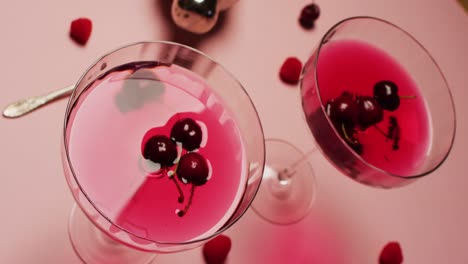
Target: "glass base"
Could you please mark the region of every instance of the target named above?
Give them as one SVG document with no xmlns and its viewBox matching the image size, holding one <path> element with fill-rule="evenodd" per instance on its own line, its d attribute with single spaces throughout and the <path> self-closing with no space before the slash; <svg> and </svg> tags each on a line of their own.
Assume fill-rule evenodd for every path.
<svg viewBox="0 0 468 264">
<path fill-rule="evenodd" d="M 258 192 L 253 202 L 252 208 L 262 218 L 271 223 L 284 225 L 296 223 L 303 219 L 310 211 L 315 198 L 316 186 L 314 172 L 308 161 L 306 156 L 298 149 L 286 141 L 275 139 L 266 140 L 266 160 L 262 182 Z"/>
<path fill-rule="evenodd" d="M 93 264 L 126 264 L 130 263 L 135 264 L 147 264 L 152 262 L 156 255 L 152 253 L 136 250 L 121 244 L 111 238 L 100 230 L 93 224 L 75 203 L 70 214 L 68 227 L 69 237 L 74 250 L 78 256 L 84 263 Z"/>
</svg>

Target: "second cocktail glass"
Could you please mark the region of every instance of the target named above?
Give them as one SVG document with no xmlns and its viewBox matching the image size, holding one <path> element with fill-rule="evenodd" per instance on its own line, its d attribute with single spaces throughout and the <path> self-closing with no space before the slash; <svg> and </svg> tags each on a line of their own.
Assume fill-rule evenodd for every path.
<svg viewBox="0 0 468 264">
<path fill-rule="evenodd" d="M 452 97 L 445 78 L 433 57 L 413 36 L 392 23 L 374 17 L 353 17 L 338 22 L 322 38 L 303 68 L 300 86 L 300 95 L 305 119 L 316 143 L 316 147 L 303 155 L 286 142 L 277 142 L 270 148 L 267 140 L 267 165 L 265 172 L 272 175 L 262 185 L 252 208 L 262 217 L 273 223 L 286 224 L 298 221 L 310 211 L 315 191 L 313 171 L 306 159 L 317 149 L 343 174 L 359 182 L 373 187 L 392 188 L 406 185 L 431 173 L 444 163 L 452 147 L 455 135 L 455 112 Z M 269 162 L 268 157 L 273 152 L 277 154 Z"/>
</svg>

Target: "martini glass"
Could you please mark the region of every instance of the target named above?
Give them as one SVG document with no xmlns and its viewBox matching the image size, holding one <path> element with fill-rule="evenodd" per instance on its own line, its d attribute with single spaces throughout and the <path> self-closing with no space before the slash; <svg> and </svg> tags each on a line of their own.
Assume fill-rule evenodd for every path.
<svg viewBox="0 0 468 264">
<path fill-rule="evenodd" d="M 307 122 L 320 150 L 338 170 L 358 182 L 375 187 L 390 188 L 403 186 L 430 174 L 442 165 L 451 150 L 455 135 L 455 110 L 451 94 L 444 75 L 434 59 L 423 45 L 407 32 L 390 22 L 371 17 L 352 17 L 339 22 L 328 31 L 320 42 L 319 46 L 304 66 L 301 87 L 302 104 Z M 354 103 L 358 103 L 354 124 L 346 123 L 351 120 L 340 120 L 333 111 L 337 101 L 344 96 L 349 96 L 350 107 Z M 369 118 L 374 110 L 383 112 L 381 117 Z"/>
<path fill-rule="evenodd" d="M 301 221 L 310 212 L 316 197 L 316 186 L 314 170 L 307 159 L 315 152 L 315 148 L 305 153 L 292 144 L 285 140 L 272 138 L 265 140 L 266 154 L 266 159 L 262 183 L 253 203 L 252 207 L 256 214 L 268 222 L 278 225 L 290 225 Z"/>
<path fill-rule="evenodd" d="M 406 185 L 432 173 L 443 164 L 450 152 L 454 141 L 456 121 L 453 100 L 446 80 L 440 68 L 427 49 L 410 34 L 396 25 L 381 19 L 370 17 L 352 17 L 339 22 L 326 33 L 313 53 L 304 66 L 301 87 L 302 105 L 307 123 L 321 152 L 341 173 L 359 182 L 373 187 L 392 188 Z"/>
<path fill-rule="evenodd" d="M 302 220 L 311 209 L 315 194 L 314 172 L 308 160 L 317 150 L 343 174 L 359 182 L 373 187 L 390 188 L 406 185 L 431 173 L 441 166 L 451 150 L 455 134 L 455 112 L 452 97 L 444 76 L 435 60 L 423 46 L 411 35 L 392 23 L 374 17 L 353 17 L 338 22 L 324 35 L 303 68 L 300 85 L 300 95 L 305 119 L 317 145 L 304 153 L 286 141 L 280 140 L 266 140 L 267 155 L 264 179 L 253 205 L 254 211 L 269 222 L 277 224 L 290 224 Z"/>
<path fill-rule="evenodd" d="M 264 143 L 262 127 L 254 106 L 240 83 L 219 64 L 206 55 L 192 48 L 174 42 L 138 42 L 119 48 L 98 59 L 80 78 L 69 100 L 65 116 L 62 146 L 62 158 L 65 175 L 75 201 L 69 220 L 69 236 L 75 252 L 86 263 L 150 263 L 157 253 L 168 253 L 186 250 L 199 246 L 224 231 L 236 222 L 249 207 L 260 185 L 264 166 Z"/>
</svg>

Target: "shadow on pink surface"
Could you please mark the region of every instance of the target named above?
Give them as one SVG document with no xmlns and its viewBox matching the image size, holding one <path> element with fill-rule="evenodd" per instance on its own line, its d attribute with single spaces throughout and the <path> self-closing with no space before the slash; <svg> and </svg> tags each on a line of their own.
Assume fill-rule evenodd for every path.
<svg viewBox="0 0 468 264">
<path fill-rule="evenodd" d="M 23 240 L 17 240 L 16 243 L 20 243 L 13 248 L 22 248 L 23 252 L 12 251 L 2 257 L 2 260 L 7 260 L 3 263 L 16 263 L 20 264 L 25 263 L 60 263 L 77 264 L 81 262 L 75 254 L 69 241 L 68 235 L 63 235 L 67 233 L 61 230 L 52 231 L 50 228 L 45 228 L 40 231 L 37 231 L 28 238 Z M 53 227 L 53 224 L 49 225 Z"/>
<path fill-rule="evenodd" d="M 236 256 L 242 256 L 242 261 L 232 259 L 226 263 L 268 263 L 272 264 L 287 263 L 316 263 L 339 264 L 348 263 L 349 259 L 348 253 L 350 249 L 345 243 L 344 227 L 340 225 L 338 220 L 333 220 L 333 216 L 326 212 L 321 212 L 315 211 L 304 220 L 295 225 L 277 226 L 270 224 L 255 216 L 255 219 L 247 216 L 248 220 L 240 221 L 238 226 L 234 227 L 237 231 L 233 240 L 233 251 L 243 252 L 241 254 L 237 253 Z"/>
</svg>

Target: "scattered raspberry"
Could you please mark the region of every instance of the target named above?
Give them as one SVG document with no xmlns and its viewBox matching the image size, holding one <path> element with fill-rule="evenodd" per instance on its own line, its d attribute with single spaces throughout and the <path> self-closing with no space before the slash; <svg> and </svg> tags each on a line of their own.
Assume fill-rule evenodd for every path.
<svg viewBox="0 0 468 264">
<path fill-rule="evenodd" d="M 298 59 L 295 57 L 290 57 L 285 60 L 285 61 L 281 67 L 280 72 L 280 77 L 283 82 L 290 84 L 298 84 L 301 73 L 302 67 L 302 62 Z"/>
<path fill-rule="evenodd" d="M 400 246 L 398 242 L 389 242 L 382 250 L 382 251 L 379 258 L 379 264 L 401 264 L 403 261 L 402 251 Z"/>
<path fill-rule="evenodd" d="M 79 18 L 74 20 L 73 20 L 70 26 L 70 36 L 74 41 L 80 45 L 85 46 L 91 34 L 92 30 L 92 22 L 90 19 L 86 18 Z"/>
<path fill-rule="evenodd" d="M 205 260 L 207 264 L 220 264 L 224 263 L 231 248 L 231 241 L 229 237 L 224 235 L 220 235 L 207 242 L 203 247 L 203 255 Z"/>
</svg>

